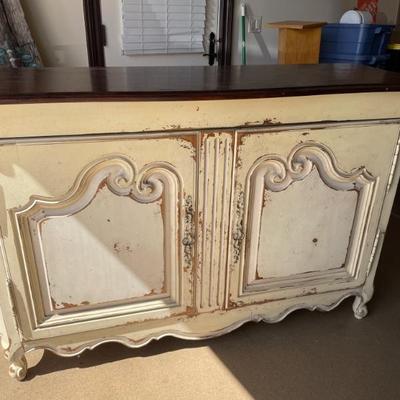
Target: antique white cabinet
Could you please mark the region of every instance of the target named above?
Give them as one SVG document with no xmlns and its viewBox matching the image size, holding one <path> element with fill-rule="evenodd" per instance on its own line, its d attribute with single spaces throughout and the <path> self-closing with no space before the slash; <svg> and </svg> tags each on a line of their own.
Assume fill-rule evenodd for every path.
<svg viewBox="0 0 400 400">
<path fill-rule="evenodd" d="M 25 354 L 35 349 L 48 349 L 62 356 L 73 356 L 111 340 L 136 348 L 168 335 L 186 339 L 199 339 L 222 335 L 249 321 L 278 322 L 295 309 L 330 311 L 348 296 L 355 296 L 353 310 L 357 319 L 367 315 L 366 305 L 373 293 L 373 280 L 399 176 L 400 79 L 385 72 L 349 66 L 297 66 L 232 68 L 221 75 L 218 69 L 203 68 L 158 70 L 145 69 L 73 70 L 44 70 L 20 72 L 0 72 L 0 189 L 1 264 L 0 273 L 0 335 L 13 378 L 24 379 L 27 369 Z M 308 83 L 302 86 L 298 76 Z"/>
</svg>

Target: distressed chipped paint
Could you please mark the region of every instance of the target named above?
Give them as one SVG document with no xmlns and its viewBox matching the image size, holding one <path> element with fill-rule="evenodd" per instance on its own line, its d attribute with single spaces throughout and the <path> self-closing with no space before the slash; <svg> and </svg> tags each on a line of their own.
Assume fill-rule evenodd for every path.
<svg viewBox="0 0 400 400">
<path fill-rule="evenodd" d="M 91 133 L 112 133 L 186 130 L 247 126 L 258 126 L 268 124 L 277 125 L 281 124 L 329 121 L 349 121 L 353 120 L 398 118 L 400 114 L 400 93 L 362 93 L 261 99 L 200 101 L 126 102 L 95 102 L 11 105 L 0 105 L 0 138 L 35 136 L 76 135 Z M 385 103 L 385 107 L 376 107 L 376 105 Z M 24 123 L 29 119 L 29 124 Z"/>
<path fill-rule="evenodd" d="M 167 335 L 190 339 L 202 339 L 227 333 L 248 321 L 277 322 L 298 308 L 330 310 L 348 296 L 355 296 L 354 313 L 359 318 L 366 314 L 365 304 L 372 296 L 372 284 L 389 212 L 400 173 L 397 160 L 400 122 L 389 118 L 400 118 L 399 94 L 395 93 L 314 96 L 302 98 L 215 101 L 0 105 L 0 116 L 6 116 L 0 131 L 0 181 L 4 194 L 0 201 L 0 221 L 3 247 L 0 273 L 1 325 L 2 344 L 8 351 L 11 375 L 20 380 L 26 371 L 24 352 L 46 347 L 61 355 L 71 356 L 110 340 L 132 347 L 139 347 Z M 271 191 L 268 185 L 257 188 L 258 203 L 249 203 L 249 173 L 258 160 L 271 159 L 281 171 L 273 186 L 288 173 L 301 177 L 290 186 Z M 322 228 L 304 224 L 307 234 L 302 236 L 299 224 L 286 242 L 267 227 L 271 221 L 284 230 L 310 217 L 308 208 L 301 205 L 312 200 L 315 210 L 332 230 L 326 236 Z M 250 251 L 256 266 L 249 270 L 249 228 L 258 211 L 261 215 L 259 228 L 254 231 L 264 250 L 271 246 L 281 252 L 285 260 L 285 269 L 280 254 L 273 259 L 269 252 Z M 302 177 L 300 158 L 291 163 L 290 156 L 299 148 L 309 151 L 315 165 Z M 294 246 L 305 251 L 303 240 L 307 241 L 307 254 L 299 258 L 289 252 Z M 324 263 L 325 249 L 332 249 L 333 264 Z M 18 122 L 21 116 L 31 119 L 29 127 Z M 59 246 L 61 232 L 71 245 Z M 335 235 L 345 236 L 342 243 L 332 241 Z M 91 262 L 97 266 L 93 273 L 85 269 Z M 341 203 L 334 212 L 326 204 L 332 205 Z M 311 269 L 303 261 L 311 257 Z M 50 293 L 47 306 L 42 300 Z M 342 223 L 332 225 L 336 218 Z"/>
</svg>

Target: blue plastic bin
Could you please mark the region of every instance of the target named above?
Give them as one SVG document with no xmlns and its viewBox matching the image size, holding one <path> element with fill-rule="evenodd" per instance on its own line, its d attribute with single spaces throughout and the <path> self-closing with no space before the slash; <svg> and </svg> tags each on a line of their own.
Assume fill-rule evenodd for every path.
<svg viewBox="0 0 400 400">
<path fill-rule="evenodd" d="M 362 64 L 377 67 L 385 65 L 389 59 L 391 55 L 370 56 L 372 55 L 362 56 L 355 56 L 344 54 L 337 54 L 331 57 L 320 57 L 320 63 L 341 63 Z"/>
<path fill-rule="evenodd" d="M 394 25 L 364 24 L 326 24 L 322 30 L 320 56 L 320 62 L 325 63 L 343 62 L 350 63 L 359 63 L 371 65 L 379 65 L 387 60 L 387 48 Z"/>
</svg>

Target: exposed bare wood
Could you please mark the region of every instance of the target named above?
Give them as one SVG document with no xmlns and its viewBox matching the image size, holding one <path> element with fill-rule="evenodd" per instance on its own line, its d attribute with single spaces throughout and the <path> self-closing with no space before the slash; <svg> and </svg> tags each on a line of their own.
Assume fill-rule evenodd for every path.
<svg viewBox="0 0 400 400">
<path fill-rule="evenodd" d="M 10 376 L 22 380 L 27 372 L 25 353 L 42 347 L 63 356 L 73 356 L 106 342 L 118 342 L 134 349 L 166 336 L 195 340 L 223 335 L 249 321 L 278 322 L 297 309 L 329 311 L 349 296 L 356 296 L 353 307 L 356 318 L 364 317 L 373 292 L 373 282 L 390 210 L 400 173 L 398 158 L 399 121 L 398 92 L 307 97 L 307 103 L 297 98 L 250 100 L 102 103 L 0 105 L 0 115 L 5 125 L 0 148 L 0 184 L 4 192 L 0 202 L 1 251 L 0 280 L 0 336 L 10 364 Z M 266 112 L 286 124 L 265 126 Z M 15 121 L 29 116 L 31 123 L 23 129 Z M 189 126 L 205 128 L 192 131 Z"/>
</svg>

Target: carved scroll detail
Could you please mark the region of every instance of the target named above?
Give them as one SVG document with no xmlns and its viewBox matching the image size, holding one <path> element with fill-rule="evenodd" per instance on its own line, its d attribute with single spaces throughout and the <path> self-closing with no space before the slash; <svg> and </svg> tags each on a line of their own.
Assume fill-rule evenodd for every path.
<svg viewBox="0 0 400 400">
<path fill-rule="evenodd" d="M 182 241 L 184 248 L 184 256 L 185 262 L 187 266 L 191 266 L 192 262 L 193 252 L 193 245 L 195 241 L 194 211 L 193 206 L 193 200 L 191 196 L 187 196 L 185 200 L 185 228 L 184 237 Z"/>
<path fill-rule="evenodd" d="M 240 257 L 242 244 L 244 237 L 243 215 L 244 207 L 244 191 L 239 191 L 237 200 L 235 212 L 236 216 L 236 228 L 233 234 L 233 262 L 236 263 L 239 261 Z"/>
<path fill-rule="evenodd" d="M 321 178 L 326 185 L 336 190 L 361 190 L 367 184 L 376 179 L 363 166 L 354 172 L 348 173 L 340 169 L 333 153 L 328 147 L 320 143 L 309 141 L 295 146 L 286 159 L 278 155 L 270 155 L 260 158 L 253 166 L 249 172 L 249 179 L 254 179 L 262 177 L 266 189 L 275 192 L 283 191 L 294 182 L 302 180 L 310 174 L 315 166 L 319 173 Z"/>
<path fill-rule="evenodd" d="M 98 189 L 104 182 L 110 191 L 119 196 L 128 196 L 141 203 L 151 203 L 158 200 L 162 195 L 164 190 L 168 190 L 168 188 L 180 185 L 180 176 L 171 164 L 164 162 L 155 162 L 146 165 L 142 170 L 138 171 L 135 165 L 126 157 L 122 155 L 111 156 L 88 165 L 80 174 L 73 186 L 64 196 L 57 198 L 51 198 L 39 196 L 32 196 L 30 202 L 25 206 L 15 211 L 17 215 L 29 214 L 33 214 L 39 209 L 45 210 L 46 216 L 64 216 L 71 215 L 79 211 L 90 202 L 95 195 Z M 43 212 L 42 211 L 35 220 L 44 219 Z"/>
</svg>

